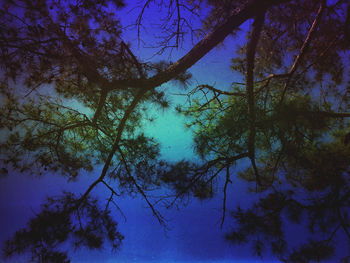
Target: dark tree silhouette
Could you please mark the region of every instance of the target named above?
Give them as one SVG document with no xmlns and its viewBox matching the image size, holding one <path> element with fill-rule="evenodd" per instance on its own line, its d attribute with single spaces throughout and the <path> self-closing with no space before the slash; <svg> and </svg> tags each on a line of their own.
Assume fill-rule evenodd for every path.
<svg viewBox="0 0 350 263">
<path fill-rule="evenodd" d="M 59 246 L 68 240 L 72 243 L 75 249 L 83 246 L 92 249 L 102 248 L 105 238 L 112 243 L 113 248 L 118 248 L 123 238 L 123 237 L 117 230 L 117 225 L 111 216 L 109 211 L 99 208 L 96 200 L 89 197 L 82 199 L 78 198 L 70 193 L 65 193 L 62 197 L 56 198 L 49 198 L 42 208 L 41 212 L 35 218 L 31 219 L 28 225 L 28 229 L 24 229 L 16 232 L 12 240 L 7 241 L 4 251 L 7 258 L 15 253 L 23 253 L 26 249 L 30 248 L 33 261 L 42 262 L 70 262 L 66 252 L 60 251 Z"/>
<path fill-rule="evenodd" d="M 269 249 L 280 259 L 285 262 L 306 262 L 334 259 L 338 245 L 337 240 L 342 239 L 343 247 L 350 247 L 350 226 L 348 222 L 350 194 L 349 181 L 350 155 L 348 143 L 349 121 L 349 94 L 347 88 L 349 67 L 347 33 L 347 1 L 292 1 L 262 10 L 256 15 L 247 35 L 247 43 L 238 50 L 237 54 L 232 60 L 232 69 L 243 76 L 244 83 L 233 82 L 231 87 L 215 87 L 211 85 L 198 85 L 189 95 L 193 104 L 189 107 L 179 107 L 178 110 L 190 118 L 189 126 L 194 128 L 196 150 L 203 160 L 221 160 L 215 164 L 214 175 L 225 168 L 233 171 L 231 157 L 236 163 L 237 157 L 250 159 L 251 165 L 247 170 L 237 173 L 240 177 L 252 183 L 251 193 L 257 192 L 261 198 L 250 208 L 239 207 L 232 212 L 234 222 L 232 232 L 226 234 L 227 241 L 238 243 L 251 243 L 254 254 L 261 257 Z M 287 239 L 286 235 L 291 223 L 301 224 L 305 226 L 304 238 L 309 233 L 310 239 L 298 245 Z M 232 173 L 227 172 L 223 187 L 224 191 L 222 223 L 224 223 L 226 210 L 226 192 Z M 222 19 L 222 15 L 218 6 L 212 14 L 211 19 Z M 201 179 L 213 180 L 211 176 L 203 173 Z M 212 1 L 215 6 L 227 1 Z M 349 254 L 342 261 L 349 260 Z"/>
<path fill-rule="evenodd" d="M 8 242 L 5 251 L 6 256 L 29 251 L 34 259 L 44 262 L 69 262 L 67 254 L 58 248 L 63 242 L 72 241 L 76 247 L 99 248 L 108 239 L 116 249 L 123 239 L 109 213 L 109 204 L 122 192 L 140 194 L 161 224 L 165 225 L 164 219 L 155 206 L 157 202 L 147 194 L 151 188 L 167 185 L 174 194 L 167 196 L 170 206 L 187 196 L 209 198 L 213 196 L 217 177 L 224 175 L 222 226 L 226 218 L 226 192 L 235 170 L 234 166 L 239 160 L 248 159 L 251 166 L 239 176 L 256 186 L 251 193 L 258 192 L 265 195 L 250 209 L 239 208 L 232 213 L 236 222 L 235 229 L 226 236 L 228 240 L 238 242 L 252 242 L 256 254 L 261 256 L 266 245 L 282 260 L 300 262 L 330 258 L 335 250 L 335 237 L 341 232 L 349 239 L 348 211 L 349 207 L 349 125 L 346 119 L 350 116 L 347 84 L 349 71 L 348 50 L 349 9 L 347 1 L 304 0 L 168 1 L 146 0 L 136 21 L 140 42 L 143 19 L 148 7 L 165 5 L 168 11 L 159 48 L 159 54 L 167 48 L 179 47 L 188 35 L 202 37 L 187 54 L 174 63 L 166 62 L 152 63 L 139 61 L 132 51 L 133 46 L 121 38 L 122 26 L 118 18 L 118 9 L 125 5 L 121 0 L 77 1 L 5 1 L 0 8 L 1 99 L 0 124 L 5 138 L 1 141 L 1 172 L 5 174 L 12 170 L 46 175 L 52 172 L 58 172 L 74 180 L 82 170 L 92 171 L 95 165 L 102 165 L 101 174 L 79 197 L 66 192 L 62 197 L 49 199 L 37 216 L 29 222 L 27 229 L 21 230 Z M 195 135 L 194 140 L 197 153 L 203 159 L 200 164 L 184 161 L 172 164 L 160 159 L 158 143 L 143 134 L 142 127 L 151 106 L 168 107 L 167 95 L 159 87 L 172 79 L 186 84 L 191 76 L 186 71 L 228 36 L 238 32 L 239 26 L 251 19 L 253 23 L 247 33 L 247 43 L 238 50 L 232 61 L 232 70 L 242 75 L 243 83 L 233 82 L 231 87 L 217 87 L 206 84 L 199 85 L 187 94 L 192 101 L 189 107 L 177 107 L 178 111 L 186 115 Z M 316 234 L 313 239 L 298 248 L 290 247 L 284 236 L 285 215 L 294 222 L 300 222 L 303 214 L 311 232 L 324 232 L 323 236 Z M 111 196 L 105 209 L 101 209 L 96 200 L 91 197 L 91 191 L 99 184 L 105 185 Z M 207 11 L 200 29 L 190 19 L 203 9 Z"/>
</svg>

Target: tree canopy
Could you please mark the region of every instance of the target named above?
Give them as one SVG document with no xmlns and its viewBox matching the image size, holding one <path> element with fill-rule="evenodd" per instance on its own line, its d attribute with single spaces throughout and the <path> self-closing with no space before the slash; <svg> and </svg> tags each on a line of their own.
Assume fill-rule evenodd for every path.
<svg viewBox="0 0 350 263">
<path fill-rule="evenodd" d="M 83 170 L 90 171 L 101 164 L 100 176 L 81 194 L 65 193 L 60 197 L 48 199 L 39 214 L 29 222 L 27 229 L 20 230 L 6 243 L 5 256 L 30 251 L 33 260 L 44 262 L 70 262 L 67 253 L 59 249 L 63 242 L 72 242 L 75 247 L 100 248 L 106 239 L 117 249 L 123 238 L 109 209 L 115 195 L 137 193 L 143 198 L 161 225 L 166 223 L 148 194 L 151 189 L 165 187 L 173 194 L 167 195 L 168 205 L 180 202 L 183 197 L 209 198 L 216 194 L 214 184 L 223 183 L 222 224 L 230 222 L 234 229 L 225 236 L 230 243 L 252 243 L 253 252 L 262 257 L 268 248 L 281 260 L 287 262 L 304 262 L 326 260 L 335 256 L 338 236 L 350 245 L 349 207 L 350 203 L 349 172 L 350 165 L 349 90 L 350 4 L 345 0 L 273 0 L 165 1 L 147 0 L 139 8 L 140 12 L 135 24 L 140 41 L 144 16 L 151 5 L 168 10 L 159 31 L 159 54 L 170 47 L 175 50 L 191 38 L 199 40 L 184 56 L 175 62 L 165 61 L 152 62 L 142 61 L 132 52 L 139 45 L 122 38 L 123 26 L 118 18 L 119 10 L 129 3 L 119 0 L 79 1 L 5 0 L 0 9 L 1 103 L 0 120 L 2 137 L 0 141 L 2 174 L 12 170 L 43 175 L 58 172 L 70 180 L 77 178 Z M 168 96 L 160 87 L 168 81 L 187 86 L 189 104 L 175 109 L 186 117 L 194 138 L 195 149 L 201 161 L 184 160 L 174 164 L 161 159 L 159 143 L 145 135 L 143 128 L 152 107 L 169 108 Z M 232 76 L 240 74 L 240 80 L 232 78 L 232 86 L 222 87 L 201 83 L 193 88 L 189 69 L 228 36 L 240 35 L 239 28 L 246 34 L 246 42 L 232 53 Z M 236 208 L 228 218 L 226 191 L 234 175 L 251 183 L 251 194 L 258 193 L 262 196 L 251 208 Z M 310 231 L 310 239 L 297 246 L 288 242 L 285 234 L 288 221 L 304 225 Z M 105 185 L 111 196 L 105 208 L 90 192 L 99 184 Z M 234 165 L 247 159 L 250 165 L 246 170 L 237 172 Z M 250 20 L 247 30 L 240 26 Z"/>
</svg>

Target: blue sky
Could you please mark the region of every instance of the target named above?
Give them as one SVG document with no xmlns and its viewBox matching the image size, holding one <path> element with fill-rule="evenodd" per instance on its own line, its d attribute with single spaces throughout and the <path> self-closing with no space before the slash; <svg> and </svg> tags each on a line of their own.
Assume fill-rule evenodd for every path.
<svg viewBox="0 0 350 263">
<path fill-rule="evenodd" d="M 120 250 L 111 254 L 110 249 L 105 247 L 103 251 L 77 251 L 71 254 L 73 262 L 211 262 L 256 262 L 250 259 L 250 248 L 234 247 L 224 240 L 224 231 L 220 229 L 219 222 L 221 215 L 222 196 L 218 195 L 213 200 L 205 201 L 191 200 L 186 207 L 167 209 L 159 208 L 168 221 L 167 225 L 169 229 L 161 227 L 143 199 L 126 197 L 116 200 L 126 217 L 127 221 L 117 210 L 112 210 L 119 222 L 119 230 L 125 237 Z M 8 177 L 0 179 L 0 201 L 1 241 L 3 241 L 21 227 L 25 226 L 28 219 L 40 210 L 40 205 L 47 196 L 60 194 L 62 190 L 66 190 L 80 193 L 86 189 L 89 185 L 99 174 L 101 167 L 97 167 L 93 173 L 81 175 L 77 182 L 69 182 L 57 175 L 52 174 L 39 178 L 32 177 L 25 174 L 12 174 Z M 172 107 L 167 110 L 161 111 L 157 109 L 151 110 L 157 119 L 154 123 L 146 125 L 145 130 L 146 134 L 155 138 L 160 142 L 162 157 L 168 160 L 175 161 L 194 158 L 191 132 L 184 127 L 184 118 L 175 113 L 174 105 L 186 103 L 186 97 L 172 94 L 187 93 L 170 82 L 161 86 L 169 95 Z M 233 73 L 229 70 L 230 59 L 233 54 L 232 47 L 237 45 L 237 39 L 230 38 L 220 47 L 213 50 L 198 63 L 190 69 L 193 77 L 188 88 L 193 88 L 198 84 L 210 84 L 225 89 L 229 87 L 233 78 Z M 141 61 L 168 59 L 170 54 L 166 52 L 161 56 L 151 58 L 156 50 L 137 46 L 134 30 L 127 30 L 124 34 L 125 39 L 131 43 L 132 50 Z M 229 192 L 228 205 L 235 206 L 242 200 L 247 200 L 248 196 L 243 190 L 243 184 L 235 179 L 234 183 Z M 185 42 L 182 48 L 172 52 L 171 60 L 175 61 L 183 55 L 191 48 L 190 44 Z M 105 187 L 99 187 L 92 192 L 103 201 L 109 194 Z M 123 24 L 127 24 L 135 18 L 128 13 L 121 16 Z M 148 28 L 145 41 L 152 30 L 152 25 Z M 223 230 L 228 230 L 230 224 L 226 223 Z"/>
<path fill-rule="evenodd" d="M 246 263 L 255 262 L 261 262 L 260 258 L 252 257 L 250 247 L 233 246 L 224 240 L 224 234 L 232 228 L 232 221 L 228 214 L 223 229 L 220 229 L 220 223 L 222 203 L 222 185 L 218 185 L 218 193 L 213 199 L 205 201 L 190 200 L 186 207 L 166 209 L 162 207 L 158 207 L 167 220 L 168 229 L 164 229 L 158 222 L 144 200 L 138 197 L 134 198 L 126 196 L 116 200 L 126 218 L 116 209 L 112 211 L 119 224 L 119 230 L 125 237 L 120 249 L 113 254 L 108 246 L 99 251 L 92 251 L 80 250 L 70 254 L 73 262 L 205 262 L 209 263 L 230 262 Z M 82 193 L 99 175 L 102 167 L 95 167 L 95 171 L 89 174 L 82 174 L 76 182 L 68 182 L 58 175 L 52 174 L 38 178 L 22 174 L 13 173 L 8 177 L 0 178 L 0 239 L 1 243 L 18 229 L 25 226 L 28 219 L 40 210 L 40 205 L 47 196 L 58 195 L 64 190 Z M 160 88 L 166 91 L 172 103 L 170 109 L 162 111 L 155 107 L 152 111 L 156 118 L 155 122 L 144 127 L 146 135 L 152 136 L 160 142 L 162 157 L 168 160 L 175 161 L 194 158 L 191 132 L 183 126 L 185 119 L 175 113 L 174 105 L 186 103 L 186 97 L 173 94 L 187 92 L 170 82 L 165 84 Z M 221 89 L 226 89 L 230 87 L 232 81 L 242 81 L 229 68 L 231 59 L 234 55 L 234 50 L 245 38 L 240 34 L 236 37 L 229 36 L 223 44 L 213 50 L 189 70 L 194 75 L 188 87 L 189 91 L 198 84 L 209 84 Z M 128 29 L 123 34 L 126 41 L 130 42 L 132 51 L 142 61 L 168 59 L 175 61 L 188 52 L 192 45 L 186 41 L 181 49 L 166 52 L 161 56 L 152 57 L 157 50 L 144 48 L 142 44 L 138 47 L 135 29 Z M 229 186 L 227 202 L 228 210 L 235 207 L 239 204 L 245 206 L 252 201 L 251 195 L 247 192 L 247 184 L 232 175 L 232 182 Z M 152 41 L 152 34 L 157 32 L 154 24 L 157 18 L 152 9 L 147 9 L 141 36 L 147 43 Z M 122 20 L 123 26 L 129 24 L 136 19 L 138 9 L 128 13 L 128 6 L 122 13 Z M 98 196 L 101 201 L 107 199 L 110 193 L 102 185 L 93 190 L 93 195 Z M 7 262 L 23 262 L 23 258 L 15 258 Z M 251 22 L 247 21 L 242 28 L 247 28 Z M 149 17 L 153 17 L 154 21 L 147 22 Z M 265 258 L 265 261 L 273 262 L 273 259 Z M 299 233 L 294 233 L 297 240 Z"/>
</svg>

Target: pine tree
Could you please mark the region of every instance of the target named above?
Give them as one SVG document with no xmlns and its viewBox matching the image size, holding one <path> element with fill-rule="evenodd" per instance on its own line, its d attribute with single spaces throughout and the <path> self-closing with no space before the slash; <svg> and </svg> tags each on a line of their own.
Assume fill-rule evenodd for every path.
<svg viewBox="0 0 350 263">
<path fill-rule="evenodd" d="M 2 173 L 14 170 L 43 175 L 58 172 L 70 179 L 76 179 L 83 170 L 92 171 L 97 164 L 103 166 L 100 175 L 81 195 L 66 193 L 58 198 L 51 198 L 43 205 L 41 213 L 30 221 L 27 229 L 19 230 L 7 244 L 5 251 L 6 256 L 30 250 L 33 260 L 44 262 L 69 262 L 67 253 L 59 250 L 59 244 L 72 241 L 75 247 L 100 248 L 107 239 L 116 249 L 124 239 L 109 212 L 109 205 L 120 192 L 140 194 L 161 224 L 166 223 L 147 193 L 150 188 L 166 185 L 176 194 L 170 205 L 186 196 L 209 198 L 213 196 L 215 179 L 223 174 L 224 190 L 222 225 L 226 215 L 226 193 L 236 163 L 245 159 L 249 160 L 250 167 L 238 175 L 252 184 L 252 193 L 257 192 L 265 194 L 251 209 L 239 208 L 233 212 L 237 227 L 226 236 L 228 240 L 236 242 L 253 242 L 254 252 L 261 257 L 266 245 L 282 260 L 300 262 L 330 258 L 335 250 L 335 237 L 341 230 L 350 240 L 348 219 L 350 147 L 347 141 L 349 130 L 349 100 L 348 89 L 349 7 L 347 1 L 304 0 L 180 1 L 146 1 L 136 22 L 140 29 L 148 6 L 166 7 L 169 12 L 163 28 L 165 33 L 159 47 L 161 52 L 168 48 L 179 47 L 188 35 L 196 36 L 200 33 L 201 39 L 189 52 L 176 62 L 144 63 L 132 53 L 133 44 L 122 40 L 122 26 L 118 18 L 118 9 L 124 6 L 123 1 L 10 1 L 6 0 L 0 8 L 1 95 L 2 105 L 0 112 L 1 133 L 5 135 L 0 144 Z M 155 106 L 168 107 L 167 95 L 158 87 L 164 83 L 174 80 L 186 83 L 191 75 L 186 71 L 229 35 L 237 33 L 239 26 L 248 20 L 252 21 L 245 45 L 240 48 L 232 60 L 232 70 L 241 75 L 244 83 L 234 83 L 229 87 L 216 87 L 202 83 L 189 93 L 193 103 L 188 107 L 177 107 L 178 111 L 186 115 L 195 135 L 194 142 L 202 164 L 185 161 L 174 164 L 161 160 L 159 146 L 155 140 L 146 136 L 142 129 L 149 108 Z M 302 215 L 306 216 L 311 232 L 324 232 L 298 248 L 290 247 L 284 237 L 285 214 L 293 222 L 299 223 Z M 111 194 L 105 210 L 91 195 L 91 191 L 101 183 Z M 195 28 L 190 19 L 199 10 L 207 11 L 201 28 Z M 53 227 L 50 222 L 58 222 Z"/>
</svg>

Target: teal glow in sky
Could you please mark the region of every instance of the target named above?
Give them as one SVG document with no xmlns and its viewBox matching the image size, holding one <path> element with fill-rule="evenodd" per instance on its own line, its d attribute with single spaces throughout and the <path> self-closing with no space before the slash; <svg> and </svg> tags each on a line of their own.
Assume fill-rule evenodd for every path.
<svg viewBox="0 0 350 263">
<path fill-rule="evenodd" d="M 118 222 L 118 229 L 125 237 L 119 250 L 111 253 L 111 248 L 107 246 L 97 251 L 77 250 L 69 254 L 74 262 L 158 262 L 162 263 L 189 262 L 224 263 L 228 262 L 247 263 L 263 261 L 252 255 L 251 246 L 234 246 L 225 240 L 225 235 L 232 227 L 233 221 L 228 211 L 222 230 L 219 225 L 222 215 L 223 185 L 218 183 L 215 196 L 211 199 L 202 201 L 195 199 L 188 200 L 185 206 L 167 208 L 160 202 L 156 207 L 165 218 L 167 223 L 167 228 L 162 227 L 152 213 L 145 200 L 138 195 L 116 197 L 115 200 L 122 212 L 112 206 L 112 213 Z M 145 122 L 142 132 L 158 141 L 161 147 L 161 158 L 169 161 L 198 160 L 194 152 L 191 129 L 185 127 L 185 118 L 175 112 L 174 106 L 187 104 L 187 97 L 183 95 L 199 84 L 209 84 L 221 90 L 229 90 L 233 81 L 242 82 L 241 78 L 230 70 L 231 59 L 234 55 L 234 50 L 245 40 L 243 36 L 252 21 L 248 21 L 242 25 L 242 31 L 235 36 L 230 36 L 220 45 L 211 51 L 189 70 L 193 77 L 188 84 L 187 91 L 171 81 L 156 89 L 165 91 L 170 101 L 169 109 L 152 108 L 149 113 L 154 122 Z M 25 225 L 29 218 L 36 214 L 47 196 L 59 195 L 63 190 L 81 194 L 100 176 L 102 167 L 97 165 L 92 173 L 84 173 L 74 182 L 70 182 L 56 174 L 40 177 L 34 177 L 10 171 L 11 176 L 0 178 L 0 223 L 1 243 L 17 230 Z M 131 45 L 131 49 L 141 62 L 165 60 L 175 61 L 191 50 L 192 44 L 188 40 L 178 49 L 167 49 L 162 55 L 154 56 L 157 50 L 137 41 L 137 30 L 126 26 L 123 36 Z M 232 170 L 232 180 L 227 193 L 227 211 L 238 206 L 246 207 L 254 200 L 259 199 L 259 194 L 253 197 L 247 190 L 248 184 L 238 178 L 237 173 L 247 163 L 243 161 Z M 146 9 L 143 26 L 141 30 L 141 39 L 149 44 L 154 40 L 153 35 L 157 33 L 158 28 L 155 24 L 159 19 L 154 7 Z M 134 23 L 140 9 L 134 9 L 129 12 L 130 6 L 121 12 L 121 21 L 124 26 Z M 109 198 L 110 193 L 102 183 L 91 192 L 103 202 Z M 300 228 L 289 226 L 291 230 L 287 233 L 296 241 L 306 238 L 300 234 Z M 25 262 L 24 257 L 16 257 L 6 262 Z M 264 262 L 277 262 L 268 255 L 264 257 Z M 223 181 L 224 174 L 218 174 L 218 182 Z M 157 190 L 164 193 L 165 189 Z"/>
<path fill-rule="evenodd" d="M 225 230 L 230 230 L 230 224 L 226 223 L 221 230 L 220 225 L 222 196 L 220 194 L 208 201 L 190 200 L 186 207 L 166 209 L 158 207 L 167 220 L 167 230 L 161 227 L 145 202 L 142 198 L 123 197 L 116 200 L 125 217 L 117 209 L 113 210 L 119 224 L 119 230 L 125 237 L 120 250 L 110 254 L 110 248 L 106 247 L 101 251 L 91 251 L 79 250 L 70 254 L 73 262 L 168 262 L 199 262 L 216 263 L 232 262 L 247 263 L 260 261 L 251 259 L 251 248 L 235 247 L 224 240 Z M 174 107 L 178 104 L 182 105 L 186 103 L 187 97 L 174 94 L 185 93 L 199 84 L 209 84 L 224 90 L 230 87 L 232 81 L 240 81 L 229 68 L 233 54 L 232 48 L 238 46 L 243 39 L 241 35 L 237 37 L 228 37 L 224 43 L 210 52 L 188 71 L 193 75 L 186 92 L 171 81 L 161 87 L 169 96 L 171 105 L 169 109 L 162 110 L 155 108 L 150 112 L 155 118 L 154 122 L 146 124 L 143 131 L 148 135 L 152 136 L 160 143 L 162 158 L 172 161 L 178 161 L 184 159 L 192 160 L 196 158 L 193 152 L 192 137 L 191 131 L 185 128 L 184 123 L 185 118 L 175 113 Z M 63 178 L 55 175 L 39 178 L 29 178 L 24 174 L 17 174 L 10 177 L 0 179 L 0 209 L 7 212 L 0 212 L 2 241 L 26 224 L 27 220 L 36 213 L 47 196 L 58 195 L 63 190 L 78 192 L 84 191 L 98 176 L 101 171 L 102 167 L 95 167 L 94 173 L 81 175 L 77 182 L 68 182 Z M 157 50 L 143 47 L 137 43 L 136 31 L 127 29 L 123 33 L 125 40 L 131 43 L 131 48 L 135 55 L 142 61 L 170 60 L 175 61 L 188 52 L 193 45 L 186 41 L 183 46 L 176 50 L 168 50 L 161 56 L 153 56 Z M 249 194 L 243 191 L 247 186 L 236 178 L 228 192 L 228 206 L 235 207 L 239 203 L 244 205 L 249 199 Z M 144 26 L 141 32 L 141 38 L 146 42 L 153 43 L 152 33 L 157 33 L 157 28 L 149 18 L 157 19 L 158 14 L 154 15 L 152 9 L 148 9 L 145 15 Z M 128 13 L 128 6 L 122 13 L 121 20 L 124 25 L 133 23 L 139 10 Z M 109 194 L 104 186 L 98 186 L 93 192 L 102 201 L 108 198 Z"/>
</svg>

